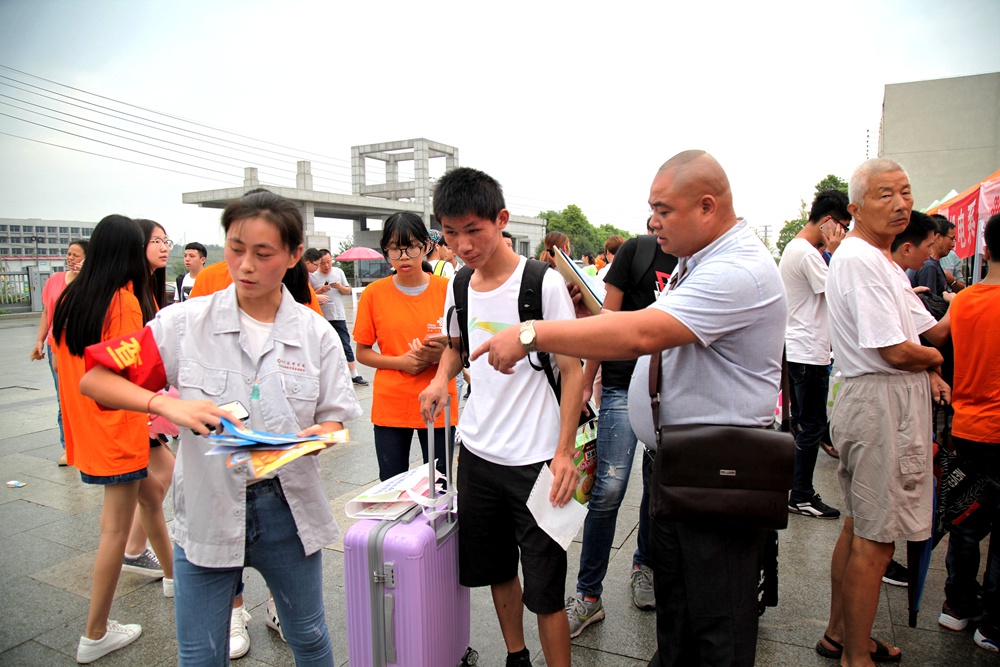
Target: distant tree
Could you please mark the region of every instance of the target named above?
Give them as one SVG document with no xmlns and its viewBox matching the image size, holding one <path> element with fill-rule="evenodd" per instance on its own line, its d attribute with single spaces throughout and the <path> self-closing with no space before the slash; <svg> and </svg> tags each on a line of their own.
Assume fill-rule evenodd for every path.
<svg viewBox="0 0 1000 667">
<path fill-rule="evenodd" d="M 846 195 L 848 194 L 848 183 L 834 174 L 830 174 L 816 184 L 815 189 L 816 194 L 824 190 L 831 189 L 839 190 Z"/>
<path fill-rule="evenodd" d="M 799 217 L 791 220 L 786 220 L 784 225 L 780 231 L 776 245 L 779 254 L 783 252 L 786 245 L 792 239 L 803 229 L 808 219 L 809 206 L 804 200 L 800 200 Z M 816 184 L 814 190 L 814 195 L 828 189 L 836 189 L 848 195 L 848 183 L 834 174 L 829 174 Z"/>
<path fill-rule="evenodd" d="M 352 260 L 348 262 L 340 262 L 338 263 L 344 272 L 348 280 L 348 284 L 353 284 L 354 280 L 354 268 L 355 264 Z M 333 253 L 334 258 L 350 249 L 354 246 L 353 236 L 349 236 L 339 244 L 337 251 Z"/>
<path fill-rule="evenodd" d="M 546 232 L 557 231 L 563 232 L 569 237 L 572 251 L 574 257 L 580 257 L 583 253 L 590 252 L 596 255 L 603 250 L 604 243 L 608 236 L 617 234 L 629 239 L 632 234 L 607 223 L 603 224 L 598 228 L 591 224 L 579 206 L 571 204 L 561 211 L 548 210 L 540 212 L 537 217 L 546 220 Z M 536 251 L 536 255 L 541 249 L 540 245 Z"/>
</svg>

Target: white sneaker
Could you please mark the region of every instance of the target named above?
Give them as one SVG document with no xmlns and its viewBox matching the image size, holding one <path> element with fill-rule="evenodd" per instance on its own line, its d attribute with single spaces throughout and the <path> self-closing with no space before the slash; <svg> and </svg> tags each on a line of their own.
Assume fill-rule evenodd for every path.
<svg viewBox="0 0 1000 667">
<path fill-rule="evenodd" d="M 231 660 L 240 658 L 247 654 L 250 648 L 250 639 L 247 624 L 251 617 L 242 604 L 239 608 L 232 608 L 230 626 L 230 638 L 229 657 Z"/>
<path fill-rule="evenodd" d="M 162 585 L 163 593 L 164 597 L 169 598 L 174 598 L 174 581 L 172 578 L 168 578 L 164 577 L 162 580 Z"/>
<path fill-rule="evenodd" d="M 84 636 L 80 638 L 76 659 L 79 664 L 87 664 L 95 661 L 111 652 L 124 647 L 132 643 L 141 635 L 142 629 L 140 625 L 136 624 L 123 625 L 117 621 L 108 619 L 106 633 L 100 640 L 90 639 Z"/>
<path fill-rule="evenodd" d="M 266 626 L 279 633 L 280 638 L 284 641 L 286 641 L 280 626 L 280 622 L 277 614 L 276 607 L 273 597 L 270 597 L 266 604 L 266 611 L 265 622 Z"/>
</svg>

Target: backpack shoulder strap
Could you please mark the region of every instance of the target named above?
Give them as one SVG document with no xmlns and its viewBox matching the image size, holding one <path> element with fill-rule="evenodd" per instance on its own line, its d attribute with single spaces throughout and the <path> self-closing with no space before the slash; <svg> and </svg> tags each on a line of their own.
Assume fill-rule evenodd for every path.
<svg viewBox="0 0 1000 667">
<path fill-rule="evenodd" d="M 542 287 L 546 273 L 550 268 L 548 263 L 529 258 L 526 263 L 522 277 L 518 301 L 518 310 L 520 322 L 543 319 Z M 529 355 L 528 360 L 533 369 L 544 371 L 548 381 L 558 400 L 561 394 L 561 386 L 554 373 L 550 354 L 545 352 L 537 352 L 538 366 L 534 363 Z"/>
<path fill-rule="evenodd" d="M 638 286 L 643 276 L 653 263 L 658 246 L 655 236 L 648 234 L 637 236 L 637 246 L 630 269 L 630 275 L 632 286 Z"/>
<path fill-rule="evenodd" d="M 460 347 L 459 352 L 463 367 L 468 368 L 470 351 L 468 328 L 468 291 L 473 269 L 466 266 L 461 268 L 452 279 L 452 285 L 454 300 L 454 305 L 446 315 L 446 330 L 451 320 L 453 313 L 457 318 L 460 334 Z M 449 347 L 452 341 L 449 337 Z"/>
<path fill-rule="evenodd" d="M 177 277 L 176 284 L 176 288 L 178 297 L 177 301 L 182 301 L 187 300 L 183 292 L 182 287 L 184 279 L 188 274 L 186 272 L 181 274 Z"/>
<path fill-rule="evenodd" d="M 442 276 L 443 274 L 444 266 L 445 262 L 442 260 L 436 260 L 433 270 L 433 275 Z"/>
</svg>

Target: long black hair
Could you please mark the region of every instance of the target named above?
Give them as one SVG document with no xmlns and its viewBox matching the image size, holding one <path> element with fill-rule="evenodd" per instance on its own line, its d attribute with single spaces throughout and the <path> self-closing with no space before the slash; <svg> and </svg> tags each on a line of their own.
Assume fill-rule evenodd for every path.
<svg viewBox="0 0 1000 667">
<path fill-rule="evenodd" d="M 154 300 L 157 307 L 162 309 L 166 304 L 166 267 L 152 270 L 152 275 L 147 284 L 151 295 Z M 151 220 L 145 219 L 135 219 L 135 223 L 139 225 L 144 235 L 144 258 L 146 258 L 146 250 L 151 240 L 154 230 L 158 227 L 164 231 L 164 235 L 166 235 L 166 231 L 161 224 Z M 145 322 L 152 318 L 144 318 Z M 147 259 L 147 269 L 150 269 Z"/>
<path fill-rule="evenodd" d="M 87 257 L 77 278 L 66 287 L 56 304 L 52 324 L 54 338 L 58 341 L 65 331 L 65 342 L 71 354 L 82 357 L 87 346 L 100 342 L 103 338 L 105 322 L 117 291 L 131 283 L 133 292 L 139 301 L 145 323 L 155 315 L 156 309 L 147 287 L 149 272 L 142 229 L 130 218 L 120 215 L 109 215 L 100 221 L 93 231 Z"/>
<path fill-rule="evenodd" d="M 299 261 L 293 266 L 287 270 L 282 280 L 282 282 L 289 291 L 294 300 L 299 303 L 308 306 L 310 305 L 312 298 L 309 282 L 309 273 L 306 267 L 304 257 L 300 256 Z"/>
</svg>

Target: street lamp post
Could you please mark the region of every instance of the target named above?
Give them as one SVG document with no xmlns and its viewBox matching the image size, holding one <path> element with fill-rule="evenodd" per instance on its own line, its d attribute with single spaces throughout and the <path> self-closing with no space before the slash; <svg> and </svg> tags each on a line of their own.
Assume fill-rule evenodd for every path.
<svg viewBox="0 0 1000 667">
<path fill-rule="evenodd" d="M 39 267 L 39 262 L 38 245 L 39 237 L 37 236 L 25 237 L 25 240 L 30 243 L 32 242 L 34 243 L 35 251 L 34 255 L 36 267 Z"/>
</svg>

